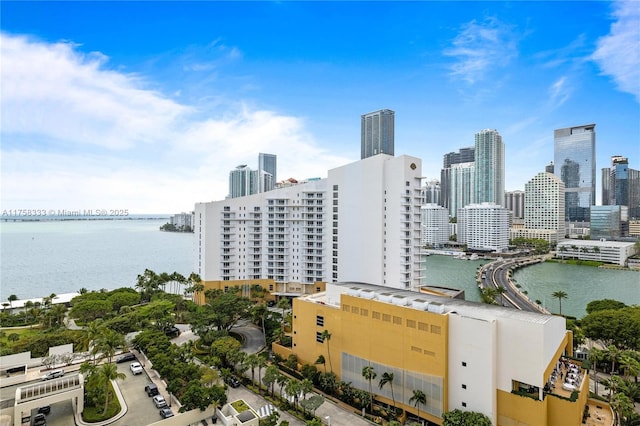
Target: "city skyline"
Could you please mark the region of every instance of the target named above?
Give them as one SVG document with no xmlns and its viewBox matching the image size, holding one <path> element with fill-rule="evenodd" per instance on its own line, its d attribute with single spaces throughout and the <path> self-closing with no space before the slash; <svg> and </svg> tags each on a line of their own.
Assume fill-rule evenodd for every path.
<svg viewBox="0 0 640 426">
<path fill-rule="evenodd" d="M 640 4 L 633 2 L 472 2 L 463 7 L 450 2 L 325 2 L 202 2 L 184 3 L 2 2 L 3 29 L 1 33 L 2 131 L 2 209 L 127 209 L 134 214 L 189 211 L 196 202 L 223 199 L 228 192 L 228 172 L 238 164 L 252 164 L 260 151 L 278 156 L 278 179 L 324 177 L 327 170 L 357 161 L 360 156 L 360 118 L 366 112 L 387 109 L 395 110 L 395 155 L 410 155 L 423 159 L 423 177 L 439 178 L 444 154 L 474 145 L 474 134 L 483 129 L 497 129 L 505 145 L 505 191 L 519 190 L 554 158 L 553 130 L 592 122 L 598 125 L 596 168 L 608 167 L 611 155 L 629 157 L 629 168 L 639 169 L 640 101 L 639 72 Z M 597 172 L 596 204 L 600 204 L 601 175 Z M 362 43 L 364 35 L 377 43 Z"/>
</svg>

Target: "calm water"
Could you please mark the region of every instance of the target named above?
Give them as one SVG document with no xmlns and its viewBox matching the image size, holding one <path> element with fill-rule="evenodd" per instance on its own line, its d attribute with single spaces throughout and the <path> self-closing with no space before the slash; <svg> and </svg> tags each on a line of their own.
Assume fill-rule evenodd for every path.
<svg viewBox="0 0 640 426">
<path fill-rule="evenodd" d="M 618 300 L 628 305 L 640 305 L 640 272 L 624 270 L 613 270 L 584 266 L 544 263 L 517 270 L 513 277 L 523 290 L 527 290 L 532 300 L 540 300 L 549 311 L 555 313 L 559 313 L 559 300 L 550 295 L 558 290 L 567 293 L 567 298 L 562 300 L 562 313 L 580 318 L 586 315 L 586 304 L 591 301 L 607 298 Z"/>
<path fill-rule="evenodd" d="M 30 222 L 0 222 L 1 249 L 0 256 L 0 300 L 7 300 L 8 295 L 15 294 L 21 299 L 41 297 L 54 293 L 58 294 L 78 291 L 82 286 L 90 290 L 111 289 L 126 286 L 134 287 L 138 275 L 148 268 L 157 272 L 177 272 L 186 276 L 193 272 L 193 234 L 160 232 L 158 228 L 168 220 L 155 220 L 72 221 Z M 611 297 L 629 304 L 640 304 L 640 272 L 607 270 L 589 267 L 546 263 L 520 269 L 513 277 L 527 292 L 532 300 L 540 299 L 553 313 L 558 311 L 558 301 L 550 296 L 557 290 L 565 291 L 569 297 L 563 301 L 563 313 L 579 317 L 585 314 L 584 308 L 589 301 Z M 463 289 L 467 300 L 479 302 L 479 292 L 475 283 L 476 269 L 487 260 L 470 261 L 459 260 L 449 256 L 432 255 L 426 258 L 426 277 L 425 284 Z"/>
<path fill-rule="evenodd" d="M 15 294 L 21 299 L 41 297 L 54 293 L 59 294 L 77 291 L 83 287 L 90 290 L 109 289 L 135 285 L 137 276 L 147 268 L 159 272 L 177 272 L 188 276 L 192 271 L 193 259 L 192 234 L 161 232 L 158 228 L 168 220 L 155 220 L 54 221 L 46 222 L 0 222 L 1 243 L 0 262 L 1 269 L 0 300 L 7 300 L 8 295 Z"/>
</svg>

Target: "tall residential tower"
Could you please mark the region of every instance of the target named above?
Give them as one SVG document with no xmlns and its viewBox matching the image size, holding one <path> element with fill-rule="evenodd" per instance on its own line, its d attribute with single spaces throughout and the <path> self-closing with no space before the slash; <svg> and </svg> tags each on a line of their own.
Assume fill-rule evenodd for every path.
<svg viewBox="0 0 640 426">
<path fill-rule="evenodd" d="M 387 109 L 381 110 L 365 114 L 361 116 L 361 160 L 382 153 L 394 156 L 394 111 Z"/>
<path fill-rule="evenodd" d="M 505 173 L 504 146 L 501 135 L 495 130 L 487 129 L 475 134 L 475 192 L 474 203 L 480 203 L 487 202 L 502 205 L 504 201 Z"/>
</svg>

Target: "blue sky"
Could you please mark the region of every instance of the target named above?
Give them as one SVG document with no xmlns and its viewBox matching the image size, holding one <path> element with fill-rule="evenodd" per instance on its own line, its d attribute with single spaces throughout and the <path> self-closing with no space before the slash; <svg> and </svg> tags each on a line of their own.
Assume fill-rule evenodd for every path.
<svg viewBox="0 0 640 426">
<path fill-rule="evenodd" d="M 194 203 L 222 199 L 228 192 L 228 172 L 241 163 L 256 168 L 259 151 L 278 155 L 278 179 L 324 177 L 328 169 L 360 160 L 360 114 L 384 108 L 396 111 L 395 153 L 422 157 L 424 177 L 439 178 L 443 154 L 473 145 L 474 133 L 490 127 L 502 134 L 506 152 L 506 190 L 524 189 L 524 184 L 553 159 L 553 129 L 596 122 L 598 182 L 601 168 L 609 166 L 611 154 L 628 156 L 633 169 L 640 166 L 640 2 L 632 2 L 191 2 L 1 2 L 1 101 L 2 209 L 128 209 L 133 213 L 169 213 L 192 210 Z"/>
</svg>

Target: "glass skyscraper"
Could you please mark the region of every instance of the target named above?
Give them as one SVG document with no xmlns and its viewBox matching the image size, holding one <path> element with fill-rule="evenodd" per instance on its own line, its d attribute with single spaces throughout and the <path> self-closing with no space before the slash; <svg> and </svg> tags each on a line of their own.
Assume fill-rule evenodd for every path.
<svg viewBox="0 0 640 426">
<path fill-rule="evenodd" d="M 554 173 L 565 183 L 565 221 L 590 221 L 590 207 L 595 205 L 596 181 L 595 147 L 596 141 L 595 124 L 589 124 L 580 126 L 564 128 L 554 130 Z"/>
<path fill-rule="evenodd" d="M 614 205 L 627 206 L 629 210 L 629 217 L 633 219 L 640 218 L 640 171 L 628 167 L 628 158 L 620 156 L 611 156 L 611 168 L 602 168 L 602 205 Z"/>
<path fill-rule="evenodd" d="M 258 169 L 260 177 L 260 185 L 259 192 L 264 192 L 269 191 L 273 189 L 277 183 L 277 156 L 273 154 L 259 153 L 259 162 Z M 263 176 L 266 172 L 271 176 Z"/>
<path fill-rule="evenodd" d="M 499 205 L 504 203 L 505 172 L 504 149 L 502 138 L 496 130 L 486 129 L 475 134 L 475 192 L 474 203 L 480 203 L 487 202 Z"/>
<path fill-rule="evenodd" d="M 394 156 L 394 111 L 387 109 L 381 110 L 365 114 L 361 116 L 361 159 L 363 159 L 382 153 Z"/>
</svg>

